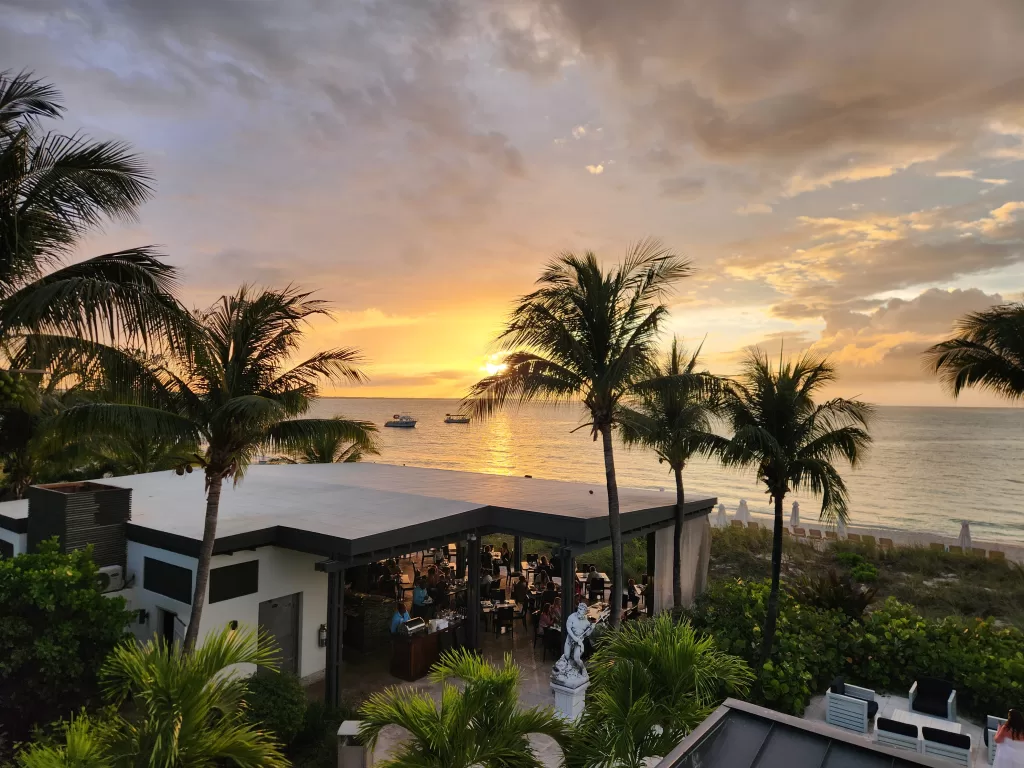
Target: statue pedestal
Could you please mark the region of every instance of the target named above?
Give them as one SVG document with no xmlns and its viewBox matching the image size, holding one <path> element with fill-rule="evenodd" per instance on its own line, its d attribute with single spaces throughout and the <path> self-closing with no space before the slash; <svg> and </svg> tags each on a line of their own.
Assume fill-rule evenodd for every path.
<svg viewBox="0 0 1024 768">
<path fill-rule="evenodd" d="M 589 687 L 589 680 L 574 687 L 569 687 L 553 681 L 550 685 L 555 697 L 555 708 L 559 716 L 570 722 L 576 721 L 582 713 L 584 706 L 586 692 Z"/>
</svg>

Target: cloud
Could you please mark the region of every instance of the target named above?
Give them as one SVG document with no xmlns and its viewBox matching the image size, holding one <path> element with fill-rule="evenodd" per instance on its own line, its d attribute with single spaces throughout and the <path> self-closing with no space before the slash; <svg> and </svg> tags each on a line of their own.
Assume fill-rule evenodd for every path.
<svg viewBox="0 0 1024 768">
<path fill-rule="evenodd" d="M 765 214 L 772 213 L 773 209 L 770 205 L 763 203 L 749 203 L 736 209 L 735 212 L 740 215 Z"/>
<path fill-rule="evenodd" d="M 607 74 L 608 100 L 629 124 L 633 143 L 689 145 L 706 158 L 731 165 L 784 194 L 798 194 L 838 183 L 889 176 L 909 166 L 962 152 L 993 133 L 992 124 L 1019 126 L 1024 105 L 1024 48 L 1018 44 L 1024 29 L 1024 7 L 1013 0 L 909 0 L 895 4 L 884 0 L 808 0 L 776 1 L 722 0 L 711 5 L 658 0 L 635 4 L 606 0 L 526 0 L 514 6 L 548 42 L 559 40 L 565 55 Z M 533 73 L 535 64 L 520 50 L 520 68 Z M 538 69 L 545 59 L 539 50 L 536 60 Z"/>
<path fill-rule="evenodd" d="M 363 310 L 349 310 L 334 312 L 334 318 L 342 330 L 348 330 L 397 327 L 412 325 L 422 322 L 423 318 L 419 317 L 395 315 L 388 314 L 377 308 L 370 308 Z"/>
<path fill-rule="evenodd" d="M 586 170 L 593 175 L 599 175 L 603 173 L 606 167 L 602 164 L 597 164 L 595 165 L 589 165 L 585 166 Z"/>
<path fill-rule="evenodd" d="M 961 169 L 957 170 L 949 170 L 936 172 L 935 176 L 939 178 L 957 178 L 977 181 L 983 183 L 997 186 L 1001 186 L 1010 183 L 1009 179 L 995 178 L 979 178 L 974 170 L 966 169 Z"/>
<path fill-rule="evenodd" d="M 572 134 L 574 138 L 579 139 L 587 135 L 587 131 L 586 126 L 582 125 L 576 125 L 572 130 Z"/>
<path fill-rule="evenodd" d="M 661 180 L 660 187 L 661 194 L 666 197 L 688 201 L 697 199 L 703 194 L 706 184 L 705 179 L 686 176 L 680 176 Z"/>
</svg>

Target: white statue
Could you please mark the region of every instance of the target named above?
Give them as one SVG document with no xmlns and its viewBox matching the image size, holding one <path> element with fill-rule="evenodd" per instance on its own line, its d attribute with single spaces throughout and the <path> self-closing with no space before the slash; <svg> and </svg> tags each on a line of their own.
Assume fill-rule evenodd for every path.
<svg viewBox="0 0 1024 768">
<path fill-rule="evenodd" d="M 594 630 L 594 625 L 587 618 L 587 605 L 581 601 L 574 613 L 568 616 L 564 623 L 565 636 L 563 654 L 553 667 L 551 677 L 553 681 L 568 687 L 575 687 L 588 682 L 589 676 L 582 660 L 584 641 Z"/>
</svg>

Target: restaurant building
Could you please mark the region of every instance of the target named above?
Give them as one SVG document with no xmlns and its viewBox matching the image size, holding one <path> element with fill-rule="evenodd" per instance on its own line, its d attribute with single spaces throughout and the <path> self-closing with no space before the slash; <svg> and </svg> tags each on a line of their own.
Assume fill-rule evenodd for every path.
<svg viewBox="0 0 1024 768">
<path fill-rule="evenodd" d="M 516 543 L 516 563 L 521 562 L 523 538 L 546 540 L 559 560 L 563 583 L 574 583 L 577 559 L 610 543 L 606 491 L 601 485 L 368 463 L 308 465 L 253 465 L 237 485 L 224 487 L 200 637 L 228 625 L 261 626 L 273 634 L 282 650 L 283 666 L 309 682 L 325 676 L 325 695 L 330 702 L 338 699 L 346 570 L 381 560 L 450 545 L 457 549 L 459 568 L 467 577 L 466 643 L 479 648 L 480 601 L 479 568 L 463 566 L 480 562 L 480 537 L 500 532 Z M 189 617 L 205 510 L 204 479 L 200 471 L 179 476 L 170 471 L 89 482 L 32 487 L 26 500 L 0 503 L 0 556 L 30 551 L 40 541 L 56 536 L 66 551 L 92 545 L 96 562 L 110 578 L 109 594 L 123 596 L 137 617 L 131 629 L 140 640 L 159 634 L 169 639 L 183 638 Z M 663 492 L 620 488 L 623 540 L 646 537 L 650 580 L 645 601 L 656 612 L 671 606 L 674 496 Z M 687 496 L 682 548 L 684 600 L 689 603 L 706 583 L 710 543 L 709 515 L 717 500 L 712 496 Z"/>
</svg>

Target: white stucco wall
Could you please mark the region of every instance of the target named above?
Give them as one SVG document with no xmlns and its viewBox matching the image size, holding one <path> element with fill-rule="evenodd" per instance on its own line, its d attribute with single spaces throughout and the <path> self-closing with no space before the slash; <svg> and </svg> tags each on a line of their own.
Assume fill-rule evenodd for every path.
<svg viewBox="0 0 1024 768">
<path fill-rule="evenodd" d="M 21 554 L 27 551 L 27 534 L 21 533 L 16 533 L 7 529 L 0 527 L 0 539 L 10 542 L 13 546 L 13 555 Z"/>
<path fill-rule="evenodd" d="M 263 547 L 253 551 L 243 551 L 214 557 L 210 568 L 215 568 L 259 560 L 258 593 L 205 605 L 201 619 L 200 642 L 206 634 L 220 630 L 232 620 L 238 620 L 240 627 L 257 628 L 260 602 L 298 593 L 302 594 L 300 620 L 299 659 L 299 676 L 310 677 L 322 673 L 325 663 L 325 649 L 318 646 L 318 629 L 326 620 L 327 575 L 315 571 L 314 565 L 321 557 L 274 547 Z M 135 542 L 128 542 L 128 578 L 133 578 L 132 587 L 120 594 L 128 599 L 132 610 L 146 609 L 150 615 L 144 626 L 135 621 L 130 628 L 140 640 L 147 640 L 160 629 L 159 608 L 176 613 L 183 623 L 187 623 L 192 606 L 143 588 L 143 565 L 145 557 L 155 558 L 190 570 L 195 578 L 197 559 Z M 178 631 L 182 636 L 186 627 L 178 623 Z M 251 669 L 240 669 L 244 673 L 251 673 Z"/>
</svg>

